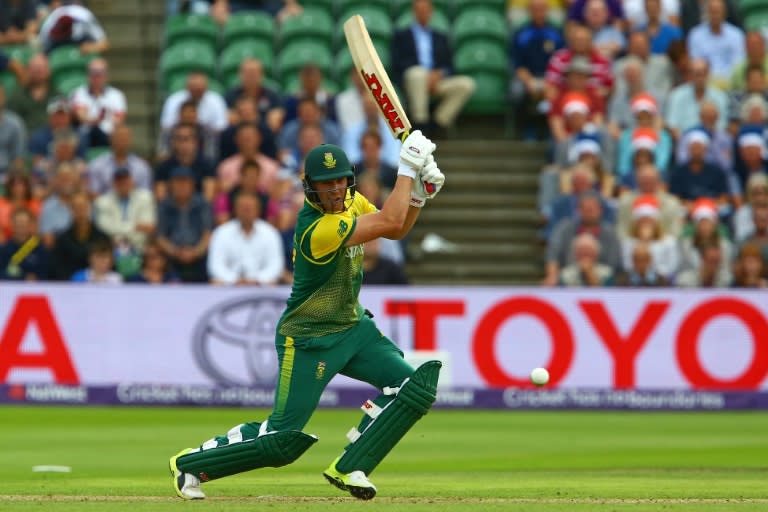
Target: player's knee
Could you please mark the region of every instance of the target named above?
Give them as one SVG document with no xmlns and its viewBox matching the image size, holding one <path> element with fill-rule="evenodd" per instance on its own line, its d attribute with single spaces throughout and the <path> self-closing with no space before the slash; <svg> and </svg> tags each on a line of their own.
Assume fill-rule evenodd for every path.
<svg viewBox="0 0 768 512">
<path fill-rule="evenodd" d="M 405 384 L 400 389 L 398 393 L 398 398 L 404 404 L 420 414 L 426 414 L 436 400 L 437 386 L 441 364 L 439 361 L 428 361 L 417 368 Z"/>
</svg>

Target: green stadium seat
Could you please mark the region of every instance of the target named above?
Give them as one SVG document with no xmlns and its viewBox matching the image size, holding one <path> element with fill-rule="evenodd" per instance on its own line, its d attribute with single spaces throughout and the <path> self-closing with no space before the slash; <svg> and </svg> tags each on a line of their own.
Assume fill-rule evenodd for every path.
<svg viewBox="0 0 768 512">
<path fill-rule="evenodd" d="M 754 11 L 746 17 L 744 25 L 746 30 L 751 31 L 761 31 L 765 37 L 768 37 L 768 5 L 761 11 Z"/>
<path fill-rule="evenodd" d="M 472 40 L 490 40 L 497 41 L 503 44 L 509 39 L 509 30 L 503 17 L 499 16 L 499 13 L 486 8 L 465 9 L 454 21 L 452 34 L 454 47 L 458 47 L 465 42 Z"/>
<path fill-rule="evenodd" d="M 165 26 L 165 43 L 167 47 L 173 46 L 179 40 L 191 37 L 205 39 L 214 47 L 217 45 L 219 32 L 218 26 L 211 16 L 207 16 L 182 14 L 174 16 L 167 20 Z"/>
<path fill-rule="evenodd" d="M 506 75 L 490 72 L 477 71 L 470 76 L 475 80 L 476 88 L 475 92 L 466 105 L 465 110 L 470 113 L 501 113 L 505 111 L 507 102 L 508 79 Z"/>
<path fill-rule="evenodd" d="M 187 73 L 175 73 L 168 76 L 166 82 L 166 91 L 169 95 L 185 88 L 186 87 Z M 208 89 L 217 92 L 221 94 L 225 94 L 225 88 L 219 81 L 214 78 L 208 77 Z"/>
<path fill-rule="evenodd" d="M 169 47 L 162 53 L 160 61 L 160 69 L 163 75 L 182 72 L 187 73 L 194 70 L 203 72 L 210 76 L 214 75 L 216 62 L 216 56 L 212 48 L 204 43 L 184 43 Z"/>
<path fill-rule="evenodd" d="M 92 161 L 100 156 L 110 152 L 111 148 L 107 146 L 103 146 L 101 147 L 91 147 L 86 150 L 85 158 L 88 163 Z"/>
<path fill-rule="evenodd" d="M 89 55 L 83 55 L 80 51 L 78 46 L 74 45 L 69 45 L 56 48 L 49 55 L 49 65 L 52 75 L 62 72 L 72 70 L 77 70 L 85 72 L 88 64 L 95 56 Z"/>
<path fill-rule="evenodd" d="M 262 63 L 266 74 L 271 74 L 274 62 L 274 53 L 271 45 L 263 40 L 255 39 L 241 39 L 226 47 L 219 56 L 219 60 L 220 72 L 227 77 L 232 71 L 236 73 L 242 61 L 250 57 L 258 58 Z"/>
<path fill-rule="evenodd" d="M 737 2 L 738 6 L 738 9 L 742 17 L 746 19 L 746 18 L 755 13 L 762 11 L 764 12 L 768 6 L 764 0 L 741 0 Z"/>
<path fill-rule="evenodd" d="M 76 88 L 87 83 L 87 76 L 84 70 L 68 70 L 54 74 L 52 78 L 53 88 L 62 94 L 67 95 L 71 94 Z"/>
<path fill-rule="evenodd" d="M 360 9 L 372 8 L 384 12 L 389 18 L 390 16 L 392 1 L 390 0 L 336 0 L 337 12 L 342 15 L 338 17 L 340 22 L 346 21 L 346 19 L 354 13 L 353 10 Z"/>
<path fill-rule="evenodd" d="M 321 41 L 297 41 L 282 49 L 278 57 L 278 63 L 277 67 L 281 77 L 285 77 L 299 71 L 305 64 L 310 63 L 317 65 L 325 76 L 329 76 L 333 65 L 333 55 L 328 45 L 324 45 Z"/>
<path fill-rule="evenodd" d="M 294 42 L 302 40 L 325 40 L 329 46 L 331 43 L 334 31 L 334 25 L 332 17 L 325 11 L 317 8 L 305 7 L 302 14 L 288 18 L 283 23 L 279 33 L 280 46 L 284 47 Z"/>
<path fill-rule="evenodd" d="M 260 39 L 265 41 L 272 45 L 274 40 L 274 28 L 275 22 L 273 18 L 264 12 L 247 12 L 231 15 L 222 32 L 222 46 L 227 47 L 237 41 L 244 39 Z"/>
<path fill-rule="evenodd" d="M 484 7 L 496 11 L 500 17 L 505 17 L 507 1 L 505 0 L 472 0 L 470 1 L 459 1 L 455 2 L 455 14 L 458 18 L 465 10 L 472 9 L 479 7 Z"/>
<path fill-rule="evenodd" d="M 454 4 L 465 2 L 470 3 L 470 0 L 444 0 L 433 0 L 432 3 L 435 9 L 443 12 L 444 14 L 449 15 L 454 11 Z M 393 16 L 396 19 L 400 17 L 404 12 L 412 10 L 412 0 L 391 0 L 389 3 L 391 4 Z"/>
<path fill-rule="evenodd" d="M 454 65 L 458 73 L 463 73 L 470 74 L 477 71 L 489 72 L 493 72 L 501 74 L 506 74 L 508 70 L 507 65 L 507 59 L 505 48 L 502 44 L 495 43 L 491 43 L 484 41 L 473 41 L 461 45 L 456 51 L 454 58 Z"/>
<path fill-rule="evenodd" d="M 0 74 L 0 84 L 3 88 L 5 92 L 6 97 L 10 96 L 13 92 L 18 86 L 16 78 L 11 72 L 6 71 L 1 73 Z"/>
<path fill-rule="evenodd" d="M 451 23 L 446 13 L 435 8 L 429 26 L 446 34 L 450 33 Z M 404 28 L 410 25 L 413 20 L 413 14 L 411 10 L 408 10 L 398 17 L 395 24 L 398 29 Z"/>
<path fill-rule="evenodd" d="M 4 46 L 0 47 L 0 49 L 8 55 L 8 56 L 25 64 L 27 64 L 32 55 L 34 55 L 35 51 L 30 45 L 20 44 L 22 45 L 12 45 Z"/>
</svg>

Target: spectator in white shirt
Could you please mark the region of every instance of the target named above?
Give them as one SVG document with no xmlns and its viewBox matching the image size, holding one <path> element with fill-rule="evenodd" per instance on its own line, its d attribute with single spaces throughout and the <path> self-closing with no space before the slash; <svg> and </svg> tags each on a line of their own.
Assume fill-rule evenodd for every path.
<svg viewBox="0 0 768 512">
<path fill-rule="evenodd" d="M 186 88 L 172 94 L 166 99 L 162 109 L 161 118 L 161 129 L 167 130 L 173 127 L 179 119 L 181 105 L 190 98 L 198 104 L 198 123 L 214 132 L 221 132 L 228 126 L 228 112 L 224 98 L 218 93 L 208 89 L 208 77 L 202 72 L 191 72 L 187 78 Z"/>
<path fill-rule="evenodd" d="M 75 115 L 80 123 L 80 129 L 89 140 L 89 147 L 101 147 L 109 145 L 109 138 L 114 130 L 115 126 L 123 122 L 126 116 L 127 104 L 124 93 L 116 88 L 108 84 L 108 65 L 106 59 L 98 58 L 91 61 L 88 66 L 88 83 L 77 87 L 72 95 L 71 102 Z"/>
<path fill-rule="evenodd" d="M 39 35 L 40 42 L 45 52 L 49 53 L 56 47 L 66 45 L 78 45 L 82 54 L 97 54 L 106 51 L 109 47 L 109 42 L 103 29 L 92 12 L 83 6 L 77 5 L 65 5 L 57 8 L 51 12 L 41 27 Z"/>
<path fill-rule="evenodd" d="M 235 198 L 235 218 L 214 229 L 211 238 L 207 263 L 210 280 L 213 284 L 242 285 L 270 285 L 278 282 L 285 269 L 282 240 L 276 228 L 260 218 L 260 200 L 253 194 L 241 193 Z"/>
<path fill-rule="evenodd" d="M 708 0 L 707 7 L 708 21 L 700 24 L 690 31 L 687 39 L 689 56 L 695 59 L 705 59 L 710 63 L 713 82 L 722 89 L 728 89 L 734 68 L 745 58 L 745 38 L 742 30 L 726 21 L 727 10 L 724 0 Z"/>
<path fill-rule="evenodd" d="M 152 190 L 152 170 L 146 161 L 131 151 L 132 141 L 132 130 L 127 124 L 117 125 L 111 136 L 111 151 L 95 158 L 88 164 L 88 171 L 89 187 L 92 194 L 100 195 L 108 192 L 112 186 L 114 174 L 118 168 L 128 169 L 132 177 L 132 181 L 139 189 Z"/>
<path fill-rule="evenodd" d="M 95 221 L 97 226 L 112 238 L 116 247 L 123 247 L 139 254 L 143 252 L 148 236 L 154 234 L 157 222 L 156 207 L 152 193 L 146 189 L 139 189 L 135 187 L 131 173 L 127 168 L 118 168 L 114 174 L 112 190 L 100 196 L 95 202 Z"/>
</svg>

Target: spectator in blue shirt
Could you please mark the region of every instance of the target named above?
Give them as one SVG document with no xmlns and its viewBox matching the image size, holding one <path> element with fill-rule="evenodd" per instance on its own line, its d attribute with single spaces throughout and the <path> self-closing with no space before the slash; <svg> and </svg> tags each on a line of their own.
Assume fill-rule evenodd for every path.
<svg viewBox="0 0 768 512">
<path fill-rule="evenodd" d="M 531 139 L 543 137 L 546 132 L 546 117 L 540 106 L 544 99 L 544 78 L 549 60 L 556 51 L 564 47 L 564 39 L 559 29 L 548 22 L 548 0 L 531 0 L 529 6 L 530 21 L 521 27 L 514 35 L 510 44 L 510 64 L 515 76 L 511 84 L 511 98 L 516 107 L 519 126 L 526 128 L 525 137 Z"/>
<path fill-rule="evenodd" d="M 195 176 L 191 168 L 180 166 L 171 171 L 169 183 L 169 197 L 158 205 L 158 224 L 157 235 L 160 246 L 173 263 L 183 282 L 207 282 L 206 258 L 213 222 L 213 217 L 210 204 L 195 192 Z"/>
<path fill-rule="evenodd" d="M 645 7 L 647 18 L 647 22 L 643 25 L 639 26 L 637 30 L 644 31 L 649 35 L 651 51 L 654 54 L 659 54 L 666 55 L 669 45 L 674 41 L 683 39 L 683 32 L 679 27 L 663 21 L 662 18 L 661 0 L 645 0 Z"/>
</svg>

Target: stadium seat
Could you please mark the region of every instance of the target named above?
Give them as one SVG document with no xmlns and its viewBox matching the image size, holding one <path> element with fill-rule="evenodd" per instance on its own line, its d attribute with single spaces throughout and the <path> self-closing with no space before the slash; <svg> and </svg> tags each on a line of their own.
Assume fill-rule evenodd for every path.
<svg viewBox="0 0 768 512">
<path fill-rule="evenodd" d="M 8 56 L 25 64 L 27 64 L 32 55 L 34 55 L 35 51 L 30 45 L 21 44 L 19 45 L 12 45 L 4 46 L 0 47 L 0 49 L 8 55 Z"/>
<path fill-rule="evenodd" d="M 86 150 L 85 158 L 88 163 L 100 156 L 110 152 L 111 148 L 107 146 L 102 146 L 98 147 L 91 147 Z"/>
<path fill-rule="evenodd" d="M 476 82 L 476 90 L 466 107 L 468 112 L 481 113 L 490 113 L 502 111 L 506 104 L 508 84 L 508 73 L 505 49 L 503 45 L 490 43 L 482 41 L 464 43 L 455 53 L 455 65 L 457 73 L 465 74 L 473 77 Z"/>
<path fill-rule="evenodd" d="M 450 33 L 451 23 L 446 13 L 435 8 L 429 26 L 445 33 Z M 398 17 L 395 25 L 399 29 L 405 28 L 413 22 L 413 14 L 411 10 L 409 10 Z"/>
<path fill-rule="evenodd" d="M 68 70 L 59 72 L 53 75 L 52 82 L 55 90 L 62 94 L 66 95 L 70 94 L 79 86 L 87 83 L 87 76 L 84 70 Z"/>
<path fill-rule="evenodd" d="M 279 33 L 280 46 L 285 47 L 297 41 L 306 40 L 325 40 L 329 46 L 331 43 L 334 30 L 334 26 L 332 18 L 326 11 L 317 8 L 305 7 L 302 14 L 288 18 L 283 23 Z"/>
<path fill-rule="evenodd" d="M 738 3 L 738 9 L 742 17 L 746 19 L 747 18 L 754 13 L 761 12 L 765 12 L 768 6 L 764 0 L 740 0 Z"/>
<path fill-rule="evenodd" d="M 96 57 L 91 55 L 83 55 L 77 46 L 72 45 L 58 47 L 52 50 L 48 57 L 50 70 L 53 75 L 66 71 L 73 70 L 78 70 L 84 73 L 90 60 Z"/>
<path fill-rule="evenodd" d="M 391 0 L 390 3 L 392 7 L 393 17 L 397 19 L 404 13 L 407 11 L 411 12 L 412 0 Z M 435 10 L 441 11 L 448 16 L 453 12 L 454 3 L 461 3 L 466 0 L 442 0 L 433 0 L 432 3 Z"/>
<path fill-rule="evenodd" d="M 280 76 L 284 78 L 298 71 L 307 63 L 312 63 L 318 66 L 326 77 L 330 75 L 333 63 L 333 57 L 330 49 L 328 45 L 324 45 L 321 41 L 298 41 L 284 48 L 278 56 L 277 66 Z"/>
<path fill-rule="evenodd" d="M 203 72 L 210 76 L 214 74 L 216 60 L 216 56 L 211 47 L 204 43 L 183 43 L 168 48 L 162 53 L 160 61 L 160 68 L 163 75 L 168 75 L 173 73 L 188 72 L 195 70 Z"/>
<path fill-rule="evenodd" d="M 459 1 L 455 2 L 455 13 L 456 17 L 460 16 L 465 11 L 469 9 L 473 9 L 481 6 L 493 10 L 502 18 L 505 16 L 506 0 L 474 0 L 470 1 Z"/>
<path fill-rule="evenodd" d="M 454 64 L 458 73 L 470 73 L 476 71 L 489 71 L 501 73 L 507 73 L 507 59 L 505 49 L 503 45 L 496 43 L 491 43 L 483 41 L 476 41 L 463 44 L 456 51 L 454 59 Z"/>
<path fill-rule="evenodd" d="M 333 66 L 333 75 L 340 84 L 347 84 L 348 80 L 348 74 L 353 65 L 352 57 L 346 45 L 343 45 L 335 56 Z M 388 45 L 378 41 L 375 41 L 374 45 L 385 69 L 389 68 L 390 62 L 390 49 Z"/>
<path fill-rule="evenodd" d="M 13 92 L 18 86 L 15 76 L 10 72 L 6 71 L 0 73 L 0 83 L 5 91 L 6 97 L 10 96 Z"/>
<path fill-rule="evenodd" d="M 274 19 L 266 13 L 258 12 L 247 12 L 231 15 L 222 32 L 222 46 L 227 47 L 237 41 L 244 39 L 258 39 L 266 41 L 272 46 L 274 39 Z"/>
<path fill-rule="evenodd" d="M 754 11 L 745 18 L 744 28 L 748 31 L 759 31 L 763 33 L 764 37 L 768 38 L 768 6 L 765 6 L 763 10 Z"/>
<path fill-rule="evenodd" d="M 192 37 L 206 39 L 214 48 L 218 42 L 218 26 L 211 16 L 189 15 L 183 14 L 174 16 L 167 20 L 165 26 L 165 43 L 168 48 L 179 40 Z"/>
<path fill-rule="evenodd" d="M 256 39 L 241 39 L 226 47 L 219 56 L 219 61 L 220 71 L 222 75 L 227 76 L 232 72 L 236 73 L 242 61 L 249 57 L 255 57 L 262 62 L 266 74 L 271 74 L 273 69 L 274 53 L 271 45 L 262 40 Z"/>
<path fill-rule="evenodd" d="M 465 42 L 479 39 L 496 41 L 505 44 L 509 37 L 508 33 L 508 29 L 503 17 L 497 12 L 487 8 L 465 9 L 454 21 L 452 34 L 454 47 L 458 47 Z"/>
</svg>

